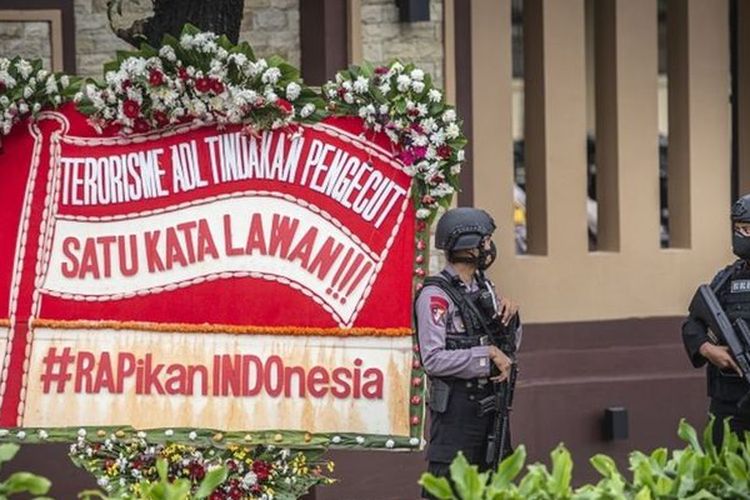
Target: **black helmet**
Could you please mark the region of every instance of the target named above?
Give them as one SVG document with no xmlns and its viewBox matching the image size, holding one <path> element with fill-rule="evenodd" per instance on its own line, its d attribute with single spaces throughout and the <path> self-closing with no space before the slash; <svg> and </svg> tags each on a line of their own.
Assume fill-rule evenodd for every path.
<svg viewBox="0 0 750 500">
<path fill-rule="evenodd" d="M 459 207 L 447 211 L 440 219 L 437 225 L 435 236 L 435 247 L 448 252 L 467 249 L 478 248 L 485 237 L 491 236 L 496 227 L 492 217 L 484 210 L 466 207 Z"/>
<path fill-rule="evenodd" d="M 733 223 L 738 222 L 746 223 L 750 223 L 750 193 L 741 197 L 733 204 L 731 212 L 731 219 Z"/>
</svg>

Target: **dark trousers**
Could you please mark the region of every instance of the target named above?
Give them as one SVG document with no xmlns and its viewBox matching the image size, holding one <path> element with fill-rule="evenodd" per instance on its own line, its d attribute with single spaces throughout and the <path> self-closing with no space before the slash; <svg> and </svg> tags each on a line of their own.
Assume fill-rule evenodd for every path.
<svg viewBox="0 0 750 500">
<path fill-rule="evenodd" d="M 465 383 L 461 381 L 453 384 L 446 412 L 440 413 L 430 410 L 429 444 L 427 450 L 428 472 L 437 477 L 450 478 L 449 466 L 460 450 L 469 463 L 477 466 L 481 472 L 490 468 L 491 464 L 486 461 L 487 441 L 492 430 L 495 414 L 490 413 L 480 417 L 478 413 L 479 409 L 478 400 L 491 394 L 491 388 L 478 389 L 474 386 L 467 388 Z M 508 445 L 502 456 L 507 456 L 510 451 L 510 433 L 508 432 L 506 441 Z M 423 489 L 423 498 L 435 499 Z"/>
</svg>

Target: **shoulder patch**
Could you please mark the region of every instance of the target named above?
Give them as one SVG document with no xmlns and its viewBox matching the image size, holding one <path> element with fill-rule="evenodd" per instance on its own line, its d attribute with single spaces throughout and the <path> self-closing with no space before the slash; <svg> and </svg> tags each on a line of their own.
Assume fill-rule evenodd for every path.
<svg viewBox="0 0 750 500">
<path fill-rule="evenodd" d="M 448 300 L 442 296 L 436 295 L 430 296 L 430 307 L 431 317 L 434 324 L 438 326 L 445 326 L 446 316 L 448 308 Z"/>
</svg>

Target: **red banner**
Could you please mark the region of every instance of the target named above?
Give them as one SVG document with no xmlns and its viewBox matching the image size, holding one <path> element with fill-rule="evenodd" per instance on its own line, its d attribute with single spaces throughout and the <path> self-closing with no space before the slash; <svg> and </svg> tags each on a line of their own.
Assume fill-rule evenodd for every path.
<svg viewBox="0 0 750 500">
<path fill-rule="evenodd" d="M 410 198 L 410 181 L 387 138 L 365 132 L 359 119 L 330 119 L 318 124 L 251 135 L 236 127 L 195 126 L 126 137 L 98 135 L 74 109 L 65 107 L 61 113 L 46 113 L 40 122 L 19 125 L 4 141 L 0 162 L 0 202 L 5 216 L 0 219 L 0 305 L 5 331 L 0 416 L 1 425 L 143 425 L 142 411 L 146 407 L 163 409 L 176 426 L 208 426 L 241 430 L 271 427 L 329 432 L 336 430 L 377 434 L 408 434 L 412 271 L 414 259 L 414 213 Z M 304 425 L 303 408 L 311 403 L 320 416 L 336 400 L 342 405 L 332 425 Z M 254 422 L 248 415 L 272 410 L 286 398 L 294 417 L 266 415 Z M 242 414 L 234 418 L 209 415 L 204 405 L 215 405 L 230 413 L 233 407 Z M 104 403 L 119 408 L 94 417 L 87 414 Z M 155 426 L 169 423 L 149 420 Z"/>
</svg>

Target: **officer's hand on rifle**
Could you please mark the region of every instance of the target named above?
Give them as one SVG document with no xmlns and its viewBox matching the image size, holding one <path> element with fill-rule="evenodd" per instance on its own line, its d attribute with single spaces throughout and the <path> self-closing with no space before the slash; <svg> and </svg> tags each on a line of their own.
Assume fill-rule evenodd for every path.
<svg viewBox="0 0 750 500">
<path fill-rule="evenodd" d="M 489 346 L 489 356 L 491 360 L 499 370 L 500 374 L 491 378 L 492 381 L 501 382 L 507 379 L 513 362 L 504 352 L 495 346 Z"/>
<path fill-rule="evenodd" d="M 742 373 L 729 352 L 729 347 L 716 345 L 709 342 L 704 342 L 699 349 L 700 354 L 715 366 L 721 369 L 732 369 L 739 374 L 738 375 L 742 376 Z"/>
<path fill-rule="evenodd" d="M 518 311 L 518 304 L 509 299 L 505 297 L 501 297 L 499 305 L 499 312 L 501 319 L 502 324 L 506 326 L 509 324 L 512 318 Z"/>
</svg>

